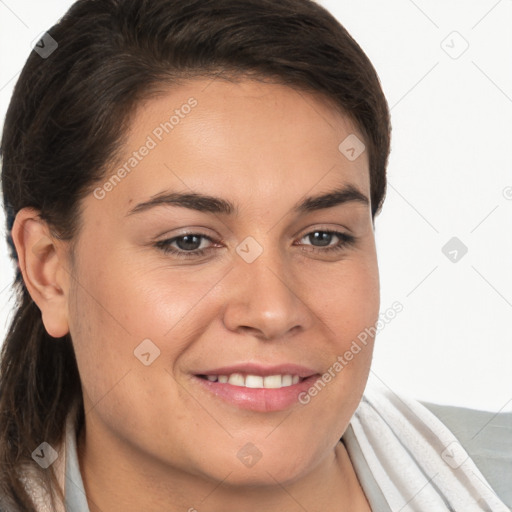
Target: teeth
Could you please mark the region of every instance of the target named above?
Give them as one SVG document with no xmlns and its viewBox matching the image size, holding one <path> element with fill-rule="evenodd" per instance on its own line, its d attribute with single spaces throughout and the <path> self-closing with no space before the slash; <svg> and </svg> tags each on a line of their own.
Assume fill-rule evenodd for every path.
<svg viewBox="0 0 512 512">
<path fill-rule="evenodd" d="M 282 385 L 282 379 L 281 375 L 274 375 L 272 376 L 265 376 L 263 379 L 263 387 L 268 388 L 280 388 Z"/>
<path fill-rule="evenodd" d="M 229 376 L 228 383 L 232 385 L 239 386 L 244 386 L 244 380 L 245 380 L 243 375 L 238 373 L 234 373 Z"/>
<path fill-rule="evenodd" d="M 292 384 L 292 375 L 284 375 L 282 378 L 282 386 L 291 386 Z"/>
<path fill-rule="evenodd" d="M 256 375 L 245 375 L 238 373 L 234 373 L 230 375 L 210 375 L 206 376 L 207 380 L 211 382 L 228 383 L 235 386 L 254 388 L 279 389 L 279 388 L 286 387 L 299 383 L 302 379 L 298 376 L 289 374 L 281 375 L 273 375 L 264 377 Z"/>
<path fill-rule="evenodd" d="M 264 386 L 263 377 L 259 376 L 251 375 L 247 375 L 245 379 L 245 387 L 252 388 L 263 388 Z"/>
</svg>

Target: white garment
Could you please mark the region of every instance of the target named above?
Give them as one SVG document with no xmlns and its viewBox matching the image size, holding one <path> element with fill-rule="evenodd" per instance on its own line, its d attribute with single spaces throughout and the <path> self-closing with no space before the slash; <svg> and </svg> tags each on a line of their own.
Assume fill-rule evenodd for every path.
<svg viewBox="0 0 512 512">
<path fill-rule="evenodd" d="M 448 428 L 433 414 L 419 402 L 398 395 L 382 385 L 373 382 L 367 386 L 362 400 L 351 421 L 352 431 L 374 479 L 391 510 L 395 512 L 414 512 L 418 511 L 433 512 L 510 512 L 509 508 L 499 499 L 473 461 Z M 346 446 L 350 454 L 350 444 Z"/>
</svg>

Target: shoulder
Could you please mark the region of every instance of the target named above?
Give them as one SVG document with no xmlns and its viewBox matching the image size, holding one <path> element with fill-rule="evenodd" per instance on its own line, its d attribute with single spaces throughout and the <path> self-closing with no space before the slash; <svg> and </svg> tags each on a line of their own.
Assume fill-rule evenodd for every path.
<svg viewBox="0 0 512 512">
<path fill-rule="evenodd" d="M 498 413 L 468 409 L 463 407 L 447 406 L 421 402 L 424 406 L 432 412 L 455 436 L 500 498 L 508 507 L 512 507 L 512 412 Z"/>
</svg>

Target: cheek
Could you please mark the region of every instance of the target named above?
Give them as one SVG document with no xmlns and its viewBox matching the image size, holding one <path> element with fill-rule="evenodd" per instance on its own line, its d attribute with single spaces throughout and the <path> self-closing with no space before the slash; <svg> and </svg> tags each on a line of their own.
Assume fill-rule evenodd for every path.
<svg viewBox="0 0 512 512">
<path fill-rule="evenodd" d="M 365 381 L 370 367 L 372 356 L 375 334 L 375 326 L 379 316 L 380 302 L 380 295 L 377 265 L 370 262 L 362 261 L 358 272 L 354 272 L 350 287 L 347 287 L 341 300 L 340 316 L 342 324 L 339 328 L 342 335 L 339 340 L 337 354 L 342 356 L 340 363 L 343 367 L 341 371 L 346 373 L 345 380 L 360 381 Z"/>
<path fill-rule="evenodd" d="M 125 257 L 121 254 L 111 256 L 111 267 L 120 269 L 108 276 L 108 282 L 97 284 L 102 289 L 98 291 L 104 302 L 109 305 L 109 310 L 136 339 L 149 337 L 164 338 L 171 336 L 173 331 L 180 330 L 193 318 L 195 322 L 200 319 L 196 312 L 198 305 L 202 307 L 202 302 L 209 302 L 215 295 L 214 285 L 226 270 L 212 269 L 208 271 L 188 265 L 165 264 L 165 259 L 148 253 L 147 256 L 135 254 L 131 257 Z"/>
<path fill-rule="evenodd" d="M 335 336 L 340 350 L 351 339 L 367 328 L 374 325 L 378 318 L 380 303 L 379 279 L 376 259 L 372 258 L 362 259 L 355 257 L 339 263 L 339 268 L 332 268 L 325 272 L 319 272 L 314 275 L 309 275 L 308 280 L 303 286 L 307 290 L 308 301 L 310 306 L 328 328 L 327 336 Z"/>
<path fill-rule="evenodd" d="M 102 288 L 108 283 L 105 279 L 89 279 L 83 274 L 78 277 L 80 284 L 71 291 L 69 315 L 70 332 L 82 383 L 84 394 L 88 396 L 93 404 L 99 401 L 108 390 L 113 388 L 118 380 L 129 368 L 129 360 L 130 348 L 135 339 L 118 319 L 121 318 L 112 301 L 107 299 Z"/>
<path fill-rule="evenodd" d="M 217 276 L 212 276 L 212 285 L 208 285 L 204 275 L 200 280 L 195 274 L 169 270 L 161 266 L 152 268 L 150 272 L 135 261 L 124 260 L 113 252 L 103 260 L 102 266 L 94 266 L 98 260 L 93 258 L 89 268 L 81 268 L 77 279 L 79 283 L 70 293 L 70 329 L 84 391 L 92 405 L 98 402 L 105 403 L 110 399 L 102 400 L 107 394 L 112 397 L 124 395 L 123 401 L 152 404 L 156 396 L 148 391 L 157 386 L 169 393 L 169 402 L 176 399 L 175 394 L 180 392 L 170 381 L 169 371 L 187 347 L 190 339 L 194 339 L 208 323 L 208 317 L 201 299 L 214 283 Z M 149 352 L 151 364 L 144 366 L 142 354 Z"/>
<path fill-rule="evenodd" d="M 323 398 L 316 403 L 322 402 L 326 412 L 331 410 L 332 422 L 343 421 L 343 415 L 340 415 L 340 404 L 344 404 L 344 410 L 355 409 L 364 388 L 371 364 L 376 326 L 379 316 L 380 301 L 378 268 L 376 258 L 360 259 L 346 260 L 340 267 L 340 270 L 322 278 L 322 282 L 317 281 L 318 285 L 310 295 L 310 304 L 315 306 L 315 311 L 325 329 L 326 335 L 331 341 L 329 356 L 326 361 L 322 382 L 309 395 L 312 399 L 321 394 Z"/>
</svg>

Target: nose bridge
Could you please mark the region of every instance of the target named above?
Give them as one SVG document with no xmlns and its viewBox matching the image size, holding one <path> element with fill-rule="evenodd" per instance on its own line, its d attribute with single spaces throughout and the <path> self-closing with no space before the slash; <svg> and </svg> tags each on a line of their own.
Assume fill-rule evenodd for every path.
<svg viewBox="0 0 512 512">
<path fill-rule="evenodd" d="M 277 246 L 263 247 L 259 244 L 260 249 L 255 245 L 254 240 L 246 240 L 237 247 L 237 256 L 234 263 L 235 267 L 232 277 L 234 282 L 225 311 L 224 323 L 230 330 L 252 330 L 260 336 L 267 339 L 276 338 L 286 335 L 291 329 L 307 328 L 310 321 L 311 314 L 304 302 L 302 295 L 304 291 L 300 289 L 300 281 L 295 280 L 292 272 L 292 268 L 288 263 L 285 256 Z"/>
</svg>

